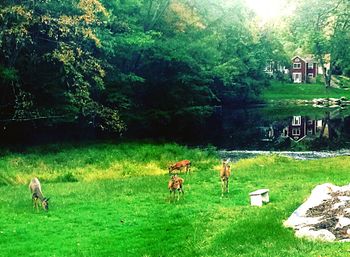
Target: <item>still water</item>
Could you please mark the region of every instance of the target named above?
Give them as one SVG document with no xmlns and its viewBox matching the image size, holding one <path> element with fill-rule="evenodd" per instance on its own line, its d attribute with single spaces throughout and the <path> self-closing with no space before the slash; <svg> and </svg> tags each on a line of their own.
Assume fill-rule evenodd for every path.
<svg viewBox="0 0 350 257">
<path fill-rule="evenodd" d="M 249 150 L 304 151 L 337 150 L 350 148 L 350 110 L 339 108 L 319 108 L 311 106 L 288 106 L 282 105 L 278 106 L 265 105 L 261 106 L 252 106 L 244 108 L 222 108 L 213 118 L 202 131 L 198 131 L 193 138 L 202 145 L 212 145 L 221 150 Z"/>
</svg>

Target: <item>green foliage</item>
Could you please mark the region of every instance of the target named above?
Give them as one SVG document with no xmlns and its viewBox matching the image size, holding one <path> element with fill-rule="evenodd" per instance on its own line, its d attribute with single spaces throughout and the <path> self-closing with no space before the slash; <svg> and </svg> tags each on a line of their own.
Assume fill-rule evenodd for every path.
<svg viewBox="0 0 350 257">
<path fill-rule="evenodd" d="M 38 116 L 50 117 L 57 116 L 66 117 L 66 121 L 71 121 L 72 116 L 84 116 L 88 124 L 92 121 L 87 117 L 97 117 L 103 120 L 110 120 L 101 125 L 114 132 L 120 132 L 124 126 L 120 121 L 118 111 L 107 106 L 99 99 L 99 95 L 104 89 L 105 65 L 98 57 L 101 44 L 97 31 L 108 30 L 101 25 L 107 23 L 109 14 L 98 0 L 81 0 L 74 2 L 66 2 L 59 4 L 50 1 L 40 2 L 24 1 L 20 4 L 11 2 L 5 3 L 0 12 L 0 23 L 4 24 L 0 37 L 0 64 L 3 69 L 1 76 L 6 81 L 2 93 L 10 93 L 10 99 L 1 99 L 5 103 L 2 103 L 13 107 L 8 109 L 5 118 L 11 118 L 15 121 L 34 119 Z M 91 106 L 97 107 L 94 111 Z M 34 111 L 37 115 L 33 116 Z"/>
<path fill-rule="evenodd" d="M 254 15 L 240 0 L 213 2 L 214 1 L 195 2 L 187 0 L 108 1 L 102 0 L 50 1 L 6 1 L 1 3 L 0 22 L 3 26 L 0 35 L 0 79 L 5 83 L 0 89 L 0 94 L 7 96 L 0 98 L 0 107 L 7 106 L 0 113 L 0 119 L 19 123 L 24 120 L 33 121 L 38 127 L 51 125 L 57 123 L 75 123 L 84 128 L 91 127 L 99 131 L 111 131 L 119 134 L 128 126 L 139 126 L 145 123 L 150 130 L 154 124 L 163 125 L 168 128 L 177 122 L 180 113 L 196 117 L 202 121 L 209 116 L 215 105 L 230 104 L 238 104 L 256 101 L 263 88 L 268 84 L 264 71 L 266 64 L 270 62 L 283 63 L 286 57 L 281 45 L 273 31 L 261 29 L 254 20 Z M 134 123 L 129 121 L 139 121 L 142 123 Z"/>
<path fill-rule="evenodd" d="M 350 63 L 349 44 L 350 46 L 349 28 L 350 14 L 349 16 L 350 2 L 345 0 L 334 0 L 330 1 L 324 0 L 312 0 L 308 1 L 301 1 L 296 10 L 296 14 L 292 19 L 291 23 L 294 39 L 297 38 L 298 46 L 302 48 L 306 52 L 314 54 L 319 63 L 320 67 L 324 67 L 327 62 L 330 66 L 328 74 L 324 74 L 324 81 L 326 86 L 330 86 L 330 83 L 332 74 L 336 72 L 346 74 L 348 73 Z M 304 18 L 308 15 L 308 19 Z"/>
<path fill-rule="evenodd" d="M 1 66 L 0 67 L 0 79 L 6 83 L 10 82 L 14 82 L 18 80 L 18 72 L 13 68 L 8 68 Z"/>
</svg>

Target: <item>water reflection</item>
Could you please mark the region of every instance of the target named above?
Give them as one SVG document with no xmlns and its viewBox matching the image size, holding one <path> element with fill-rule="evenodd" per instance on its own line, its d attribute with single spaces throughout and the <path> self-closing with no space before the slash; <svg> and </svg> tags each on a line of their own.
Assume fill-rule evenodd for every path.
<svg viewBox="0 0 350 257">
<path fill-rule="evenodd" d="M 275 129 L 271 126 L 263 131 L 262 141 L 273 141 L 276 137 L 284 138 L 288 138 L 296 142 L 306 139 L 313 139 L 322 137 L 329 138 L 329 129 L 327 120 L 320 119 L 316 120 L 311 118 L 307 116 L 293 116 L 293 117 L 288 125 L 281 130 L 283 131 L 278 131 L 278 128 Z"/>
<path fill-rule="evenodd" d="M 350 111 L 339 109 L 335 110 L 314 108 L 310 106 L 297 107 L 293 106 L 261 106 L 250 108 L 238 109 L 224 108 L 220 120 L 220 125 L 213 131 L 207 134 L 206 143 L 212 144 L 221 149 L 245 149 L 278 150 L 312 150 L 333 149 L 349 148 L 350 144 Z"/>
</svg>

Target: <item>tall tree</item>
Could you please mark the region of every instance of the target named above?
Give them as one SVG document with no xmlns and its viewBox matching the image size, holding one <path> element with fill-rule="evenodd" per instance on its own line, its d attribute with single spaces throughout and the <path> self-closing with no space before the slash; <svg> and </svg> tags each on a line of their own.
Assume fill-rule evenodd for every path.
<svg viewBox="0 0 350 257">
<path fill-rule="evenodd" d="M 99 35 L 105 29 L 109 19 L 109 13 L 98 0 L 90 0 L 68 1 L 60 2 L 47 0 L 45 1 L 23 1 L 19 3 L 15 1 L 7 1 L 1 4 L 0 21 L 2 28 L 0 35 L 0 65 L 2 71 L 0 75 L 4 83 L 2 90 L 10 95 L 7 99 L 7 111 L 5 117 L 11 121 L 33 120 L 59 117 L 65 120 L 73 120 L 79 116 L 79 122 L 83 121 L 93 126 L 118 132 L 123 128 L 117 109 L 110 108 L 99 101 L 99 95 L 104 89 L 105 63 L 98 58 L 101 53 L 101 42 Z"/>
<path fill-rule="evenodd" d="M 296 37 L 301 47 L 308 50 L 316 56 L 323 71 L 324 82 L 326 87 L 330 87 L 332 73 L 335 66 L 343 57 L 341 57 L 342 49 L 347 48 L 350 43 L 350 38 L 342 35 L 349 35 L 349 26 L 350 18 L 349 14 L 350 4 L 349 0 L 310 0 L 306 1 L 302 0 L 298 6 L 292 26 Z M 328 62 L 331 67 L 327 70 L 326 68 L 326 62 Z M 345 57 L 349 55 L 349 53 L 345 53 Z M 348 60 L 348 57 L 343 58 Z"/>
</svg>

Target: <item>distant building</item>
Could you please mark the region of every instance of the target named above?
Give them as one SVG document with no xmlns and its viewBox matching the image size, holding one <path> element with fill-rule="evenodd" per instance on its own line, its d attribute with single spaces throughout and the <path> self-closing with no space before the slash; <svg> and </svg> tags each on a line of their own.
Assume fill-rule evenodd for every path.
<svg viewBox="0 0 350 257">
<path fill-rule="evenodd" d="M 317 63 L 313 58 L 309 57 L 303 58 L 299 56 L 296 56 L 292 58 L 292 65 L 290 74 L 291 74 L 293 82 L 296 83 L 301 83 L 312 82 L 312 83 L 316 81 L 316 77 L 318 73 Z"/>
<path fill-rule="evenodd" d="M 259 127 L 260 133 L 261 141 L 270 142 L 274 140 L 275 138 L 275 132 L 273 126 L 271 125 L 272 126 Z"/>
</svg>

